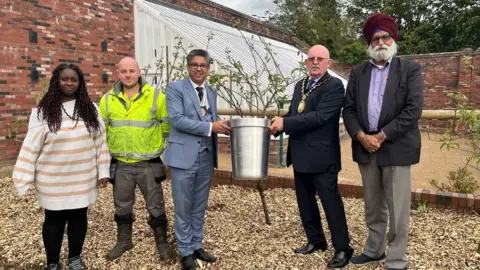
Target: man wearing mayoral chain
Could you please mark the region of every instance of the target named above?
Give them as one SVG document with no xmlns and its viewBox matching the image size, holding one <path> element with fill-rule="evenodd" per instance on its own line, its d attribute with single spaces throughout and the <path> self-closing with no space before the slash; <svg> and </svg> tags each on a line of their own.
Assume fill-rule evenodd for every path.
<svg viewBox="0 0 480 270">
<path fill-rule="evenodd" d="M 321 45 L 315 45 L 309 51 L 305 63 L 310 75 L 296 84 L 288 113 L 282 117 L 275 117 L 270 128 L 271 133 L 277 135 L 283 132 L 289 135 L 287 155 L 287 166 L 293 165 L 295 182 L 295 190 L 301 219 L 307 239 L 307 244 L 293 251 L 298 254 L 309 254 L 317 250 L 326 251 L 328 244 L 322 226 L 315 194 L 318 193 L 325 212 L 332 239 L 335 255 L 328 263 L 328 268 L 340 268 L 347 265 L 353 253 L 353 249 L 349 245 L 350 241 L 343 203 L 338 187 L 338 173 L 341 168 L 339 133 L 339 121 L 342 107 L 344 103 L 344 86 L 340 80 L 331 76 L 327 71 L 332 62 L 330 58 L 328 49 Z"/>
</svg>

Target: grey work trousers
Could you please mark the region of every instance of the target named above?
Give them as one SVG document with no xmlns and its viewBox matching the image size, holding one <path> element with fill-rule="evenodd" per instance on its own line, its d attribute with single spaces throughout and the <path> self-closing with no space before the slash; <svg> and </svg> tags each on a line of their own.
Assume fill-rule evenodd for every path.
<svg viewBox="0 0 480 270">
<path fill-rule="evenodd" d="M 135 201 L 135 191 L 137 184 L 146 202 L 146 207 L 151 217 L 155 218 L 165 214 L 165 207 L 163 191 L 161 183 L 157 183 L 154 177 L 153 170 L 148 161 L 143 161 L 135 163 L 128 163 L 117 161 L 117 164 L 115 174 L 115 180 L 113 192 L 114 196 L 115 212 L 116 216 L 121 216 L 133 214 L 133 208 Z"/>
</svg>

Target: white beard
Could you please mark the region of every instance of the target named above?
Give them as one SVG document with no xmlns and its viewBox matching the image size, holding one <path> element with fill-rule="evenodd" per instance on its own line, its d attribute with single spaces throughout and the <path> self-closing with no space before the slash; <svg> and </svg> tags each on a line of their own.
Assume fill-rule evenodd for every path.
<svg viewBox="0 0 480 270">
<path fill-rule="evenodd" d="M 375 46 L 377 47 L 371 47 L 373 46 L 369 45 L 367 50 L 369 57 L 373 58 L 376 61 L 386 61 L 397 53 L 397 45 L 393 39 L 391 46 L 384 45 L 386 44 Z"/>
</svg>

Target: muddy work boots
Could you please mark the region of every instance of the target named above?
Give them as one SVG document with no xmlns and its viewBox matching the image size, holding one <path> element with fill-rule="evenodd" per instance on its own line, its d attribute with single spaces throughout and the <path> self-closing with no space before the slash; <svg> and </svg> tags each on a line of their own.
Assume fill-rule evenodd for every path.
<svg viewBox="0 0 480 270">
<path fill-rule="evenodd" d="M 123 253 L 133 248 L 132 235 L 132 227 L 134 219 L 132 214 L 123 216 L 119 216 L 115 215 L 115 220 L 117 224 L 117 242 L 115 246 L 110 250 L 106 257 L 107 260 L 111 261 L 121 257 Z"/>
<path fill-rule="evenodd" d="M 148 223 L 153 230 L 156 244 L 157 250 L 160 260 L 169 260 L 171 257 L 171 251 L 167 239 L 168 222 L 165 214 L 155 217 L 150 216 Z"/>
</svg>

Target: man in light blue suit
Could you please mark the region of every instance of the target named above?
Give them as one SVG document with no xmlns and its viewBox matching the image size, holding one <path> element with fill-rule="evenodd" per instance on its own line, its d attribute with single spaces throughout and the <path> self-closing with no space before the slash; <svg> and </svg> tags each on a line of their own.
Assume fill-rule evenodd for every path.
<svg viewBox="0 0 480 270">
<path fill-rule="evenodd" d="M 167 107 L 171 129 L 164 158 L 164 162 L 170 167 L 175 217 L 175 230 L 178 248 L 182 257 L 182 269 L 195 269 L 195 258 L 212 263 L 217 259 L 212 255 L 207 253 L 202 247 L 204 218 L 214 169 L 217 165 L 217 133 L 229 134 L 230 126 L 225 124 L 226 120 L 217 122 L 217 110 L 216 105 L 217 95 L 205 81 L 208 75 L 210 64 L 210 58 L 207 52 L 203 50 L 193 50 L 187 56 L 189 78 L 171 83 L 168 87 L 166 94 L 167 98 Z"/>
</svg>

